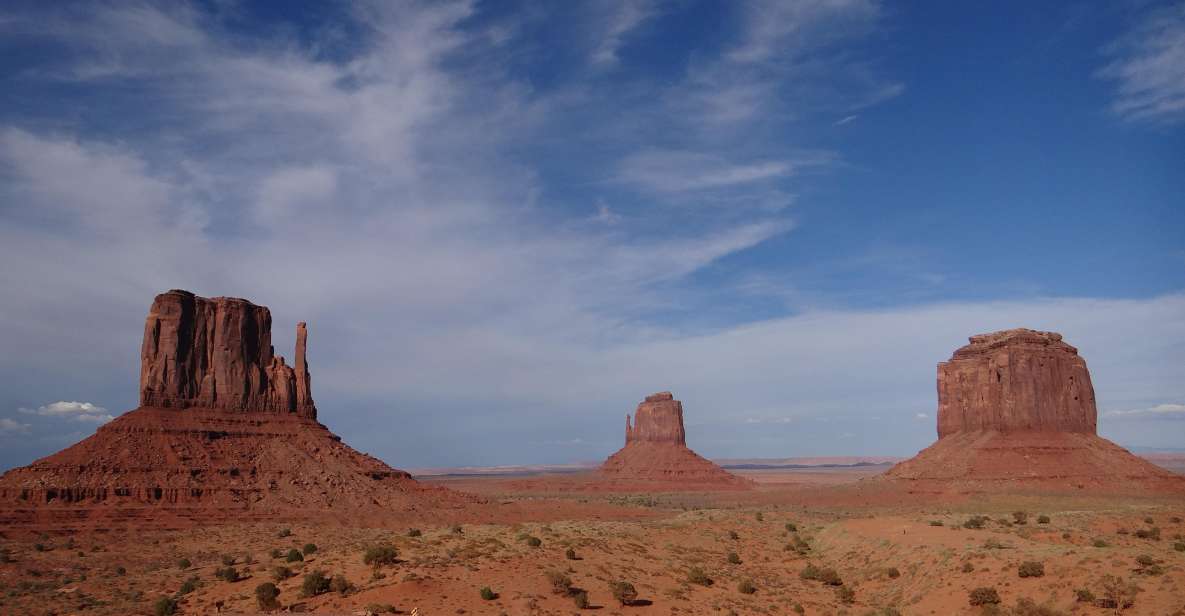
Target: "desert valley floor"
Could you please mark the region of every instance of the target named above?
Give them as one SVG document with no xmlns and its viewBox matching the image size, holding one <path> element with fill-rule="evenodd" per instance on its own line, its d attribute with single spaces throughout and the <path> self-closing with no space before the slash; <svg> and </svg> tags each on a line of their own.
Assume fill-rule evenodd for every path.
<svg viewBox="0 0 1185 616">
<path fill-rule="evenodd" d="M 276 580 L 281 609 L 329 614 L 575 614 L 581 589 L 596 614 L 1110 614 L 1130 600 L 1124 614 L 1185 614 L 1185 500 L 1180 496 L 1097 496 L 1040 494 L 912 493 L 883 487 L 874 479 L 887 465 L 860 467 L 736 472 L 757 483 L 749 491 L 618 493 L 583 488 L 580 474 L 422 477 L 426 481 L 475 495 L 478 503 L 442 512 L 404 513 L 383 523 L 345 526 L 330 521 L 233 523 L 181 530 L 142 531 L 134 527 L 100 532 L 3 531 L 0 571 L 0 614 L 151 614 L 160 597 L 176 597 L 180 614 L 257 613 L 256 585 Z M 301 584 L 314 570 L 345 578 L 346 588 L 302 599 Z M 630 581 L 638 599 L 625 608 L 612 597 L 609 583 Z M 973 591 L 994 588 L 1000 603 L 971 606 Z M 381 546 L 393 546 L 398 554 L 386 564 L 365 564 L 366 553 L 383 561 Z M 1157 461 L 1171 468 L 1181 461 L 1165 457 Z M 481 597 L 486 586 L 495 598 Z"/>
</svg>

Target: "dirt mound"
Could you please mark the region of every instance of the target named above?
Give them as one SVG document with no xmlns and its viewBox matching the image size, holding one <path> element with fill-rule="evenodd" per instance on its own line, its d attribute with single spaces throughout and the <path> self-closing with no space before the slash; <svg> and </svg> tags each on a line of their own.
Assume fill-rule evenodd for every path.
<svg viewBox="0 0 1185 616">
<path fill-rule="evenodd" d="M 684 489 L 690 486 L 702 486 L 717 489 L 746 489 L 751 486 L 751 482 L 730 473 L 686 447 L 682 405 L 669 391 L 648 396 L 638 407 L 632 423 L 630 416 L 626 415 L 626 443 L 623 448 L 609 457 L 598 470 L 601 487 L 617 487 L 626 488 L 632 485 L 644 486 L 664 483 Z"/>
<path fill-rule="evenodd" d="M 989 489 L 1001 487 L 1038 487 L 1129 491 L 1154 489 L 1185 490 L 1185 479 L 1134 455 L 1096 434 L 1097 414 L 1094 391 L 1084 359 L 1056 333 L 1017 329 L 970 337 L 970 344 L 956 350 L 951 359 L 938 365 L 938 441 L 912 458 L 896 465 L 883 476 L 887 479 L 939 486 L 960 484 L 970 489 Z"/>
<path fill-rule="evenodd" d="M 147 321 L 142 356 L 141 399 L 150 402 L 99 428 L 95 434 L 64 450 L 0 476 L 0 524 L 69 527 L 178 527 L 205 522 L 332 517 L 337 520 L 381 519 L 384 514 L 463 505 L 474 500 L 442 488 L 422 486 L 409 475 L 347 446 L 316 419 L 305 355 L 307 331 L 303 323 L 297 329 L 297 369 L 289 368 L 270 347 L 270 312 L 245 300 L 222 298 L 207 300 L 179 290 L 157 296 Z"/>
</svg>

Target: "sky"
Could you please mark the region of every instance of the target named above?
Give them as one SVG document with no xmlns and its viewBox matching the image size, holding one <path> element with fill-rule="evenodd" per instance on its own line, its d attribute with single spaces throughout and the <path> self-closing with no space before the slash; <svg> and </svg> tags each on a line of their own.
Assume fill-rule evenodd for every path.
<svg viewBox="0 0 1185 616">
<path fill-rule="evenodd" d="M 1185 3 L 1140 1 L 959 3 L 858 0 L 703 1 L 605 0 L 593 2 L 6 2 L 0 9 L 0 430 L 0 469 L 22 465 L 69 445 L 136 405 L 142 322 L 155 294 L 178 287 L 206 296 L 238 296 L 272 308 L 276 352 L 291 357 L 296 321 L 309 323 L 309 359 L 320 420 L 354 446 L 399 467 L 562 463 L 601 460 L 622 445 L 624 417 L 648 393 L 670 390 L 684 403 L 689 445 L 710 458 L 912 454 L 935 440 L 935 367 L 974 334 L 1017 326 L 1058 331 L 1086 357 L 1097 391 L 1100 433 L 1131 449 L 1185 447 Z"/>
</svg>

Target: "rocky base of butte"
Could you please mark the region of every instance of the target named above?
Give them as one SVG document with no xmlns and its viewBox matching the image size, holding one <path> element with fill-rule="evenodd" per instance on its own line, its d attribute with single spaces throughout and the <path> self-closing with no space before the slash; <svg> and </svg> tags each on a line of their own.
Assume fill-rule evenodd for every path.
<svg viewBox="0 0 1185 616">
<path fill-rule="evenodd" d="M 0 476 L 0 525 L 51 527 L 180 527 L 212 521 L 311 518 L 331 513 L 336 520 L 365 521 L 395 512 L 460 505 L 468 500 L 443 488 L 427 487 L 377 459 L 353 450 L 317 421 L 306 357 L 307 330 L 298 324 L 295 368 L 272 350 L 269 309 L 235 298 L 206 299 L 181 290 L 158 295 L 147 317 L 142 351 L 141 406 L 100 427 L 94 435 L 64 450 Z"/>
<path fill-rule="evenodd" d="M 632 423 L 630 417 L 626 417 L 626 442 L 623 448 L 609 457 L 597 471 L 601 482 L 623 487 L 633 484 L 645 485 L 663 483 L 719 489 L 748 489 L 752 483 L 728 472 L 712 462 L 700 456 L 686 446 L 682 404 L 669 391 L 647 396 L 637 408 Z"/>
<path fill-rule="evenodd" d="M 972 489 L 1017 488 L 1123 491 L 1148 490 L 1185 491 L 1185 479 L 1159 467 L 1098 436 L 1095 395 L 1085 360 L 1059 334 L 1019 328 L 970 337 L 969 344 L 955 351 L 950 360 L 938 365 L 938 441 L 914 457 L 893 467 L 884 475 L 888 479 L 912 483 L 914 489 L 961 487 Z"/>
</svg>

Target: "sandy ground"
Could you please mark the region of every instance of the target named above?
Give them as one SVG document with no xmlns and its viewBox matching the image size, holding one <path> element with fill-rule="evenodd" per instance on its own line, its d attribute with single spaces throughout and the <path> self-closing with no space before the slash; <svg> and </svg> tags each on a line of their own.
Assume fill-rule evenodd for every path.
<svg viewBox="0 0 1185 616">
<path fill-rule="evenodd" d="M 547 573 L 566 576 L 571 587 L 586 591 L 594 614 L 851 614 L 1110 614 L 1116 611 L 1076 600 L 1080 588 L 1102 599 L 1107 575 L 1140 588 L 1126 614 L 1185 614 L 1185 497 L 917 495 L 868 492 L 865 479 L 883 468 L 855 469 L 744 471 L 758 486 L 749 492 L 619 494 L 545 489 L 548 480 L 530 482 L 531 491 L 516 490 L 520 478 L 472 477 L 432 479 L 451 488 L 481 494 L 498 513 L 483 512 L 457 528 L 428 514 L 374 528 L 305 524 L 224 525 L 194 530 L 40 535 L 1 530 L 0 597 L 0 614 L 152 614 L 158 598 L 176 597 L 178 614 L 259 613 L 254 588 L 272 580 L 277 567 L 288 567 L 293 575 L 278 582 L 283 609 L 329 614 L 360 614 L 392 608 L 403 614 L 577 614 L 573 591 L 554 590 Z M 301 598 L 302 578 L 315 570 L 345 576 L 352 589 Z M 376 567 L 362 562 L 368 546 L 391 545 L 398 550 L 397 562 Z M 612 599 L 609 582 L 629 581 L 637 590 L 637 601 L 627 607 Z M 979 587 L 995 588 L 1000 606 L 971 607 L 968 593 Z M 834 569 L 841 586 L 800 577 L 806 566 Z M 317 550 L 292 563 L 270 555 L 312 543 Z M 214 577 L 226 560 L 246 579 L 230 582 Z M 1023 562 L 1041 563 L 1043 576 L 1020 577 Z M 1015 611 L 1022 597 L 1050 611 Z M 976 515 L 988 516 L 981 529 L 964 528 L 964 523 Z M 712 584 L 693 582 L 695 568 Z M 1028 515 L 1025 525 L 1014 522 L 1018 510 Z M 482 587 L 489 587 L 497 598 L 482 599 Z M 190 578 L 197 578 L 189 592 L 178 593 Z M 746 580 L 755 592 L 741 592 Z M 409 526 L 422 532 L 409 537 Z"/>
</svg>

